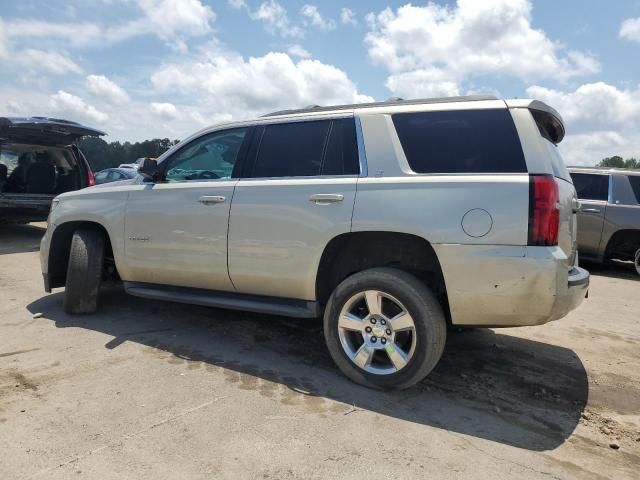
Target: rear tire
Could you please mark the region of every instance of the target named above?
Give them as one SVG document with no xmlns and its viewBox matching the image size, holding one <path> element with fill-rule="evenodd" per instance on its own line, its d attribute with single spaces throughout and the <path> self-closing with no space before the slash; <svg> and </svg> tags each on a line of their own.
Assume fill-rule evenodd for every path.
<svg viewBox="0 0 640 480">
<path fill-rule="evenodd" d="M 445 346 L 447 326 L 442 308 L 433 292 L 416 277 L 404 271 L 391 268 L 374 268 L 354 274 L 339 284 L 330 297 L 324 314 L 324 331 L 326 343 L 333 360 L 344 374 L 352 380 L 367 387 L 403 389 L 410 387 L 422 380 L 431 372 L 440 359 Z"/>
<path fill-rule="evenodd" d="M 93 313 L 97 310 L 99 291 L 101 282 L 104 257 L 104 235 L 96 230 L 82 229 L 74 232 L 71 243 L 66 280 L 64 302 L 64 311 L 70 314 L 88 314 Z"/>
</svg>

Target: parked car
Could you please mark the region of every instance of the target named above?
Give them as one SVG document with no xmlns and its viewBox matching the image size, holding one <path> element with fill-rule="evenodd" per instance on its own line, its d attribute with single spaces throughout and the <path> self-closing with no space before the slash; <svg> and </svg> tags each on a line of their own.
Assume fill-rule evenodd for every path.
<svg viewBox="0 0 640 480">
<path fill-rule="evenodd" d="M 578 213 L 578 247 L 582 258 L 601 263 L 614 259 L 634 262 L 636 270 L 640 275 L 640 170 L 578 167 L 570 167 L 569 170 L 576 188 L 581 207 Z"/>
<path fill-rule="evenodd" d="M 128 163 L 120 164 L 118 168 L 134 169 L 137 170 L 143 162 L 145 159 L 145 157 L 140 158 L 136 159 L 136 161 L 132 163 Z"/>
<path fill-rule="evenodd" d="M 0 117 L 0 222 L 17 222 L 21 223 L 46 220 L 53 198 L 58 194 L 78 190 L 94 184 L 93 174 L 83 153 L 72 143 L 81 136 L 102 136 L 104 132 L 69 121 L 42 117 L 21 118 L 11 117 Z"/>
<path fill-rule="evenodd" d="M 444 349 L 448 325 L 495 327 L 538 325 L 562 317 L 581 303 L 587 292 L 590 273 L 577 266 L 575 230 L 576 192 L 556 146 L 565 135 L 561 115 L 542 102 L 527 100 L 502 101 L 494 97 L 476 97 L 386 102 L 277 112 L 251 121 L 218 125 L 196 133 L 155 160 L 144 160 L 138 179 L 61 195 L 56 201 L 40 250 L 46 292 L 65 285 L 64 311 L 74 314 L 92 313 L 97 309 L 100 283 L 106 272 L 116 272 L 129 294 L 149 298 L 298 317 L 324 317 L 324 334 L 328 349 L 339 368 L 354 381 L 377 388 L 406 388 L 421 380 L 434 368 Z"/>
<path fill-rule="evenodd" d="M 138 174 L 137 169 L 125 168 L 108 168 L 100 171 L 95 174 L 95 183 L 100 184 L 109 183 L 117 181 L 130 179 L 135 178 Z"/>
</svg>

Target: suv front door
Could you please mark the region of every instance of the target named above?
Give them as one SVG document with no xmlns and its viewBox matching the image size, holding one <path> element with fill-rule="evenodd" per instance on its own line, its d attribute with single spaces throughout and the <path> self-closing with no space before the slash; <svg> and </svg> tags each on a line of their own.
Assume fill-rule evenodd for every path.
<svg viewBox="0 0 640 480">
<path fill-rule="evenodd" d="M 243 177 L 237 184 L 231 208 L 229 234 L 229 273 L 235 287 L 244 293 L 310 300 L 315 300 L 315 284 L 317 268 L 325 246 L 335 236 L 350 231 L 359 167 L 354 118 L 350 117 L 341 119 L 277 123 L 256 127 L 243 170 Z"/>
<path fill-rule="evenodd" d="M 151 283 L 227 291 L 233 290 L 227 267 L 227 239 L 229 210 L 236 180 L 231 177 L 236 160 L 242 155 L 242 147 L 248 135 L 248 128 L 238 128 L 206 134 L 188 143 L 162 162 L 163 180 L 156 183 L 147 183 L 130 192 L 127 204 L 125 227 L 125 250 L 128 281 Z"/>
<path fill-rule="evenodd" d="M 581 205 L 578 215 L 578 252 L 587 256 L 598 256 L 600 253 L 600 246 L 609 192 L 610 175 L 603 173 L 570 173 Z"/>
</svg>

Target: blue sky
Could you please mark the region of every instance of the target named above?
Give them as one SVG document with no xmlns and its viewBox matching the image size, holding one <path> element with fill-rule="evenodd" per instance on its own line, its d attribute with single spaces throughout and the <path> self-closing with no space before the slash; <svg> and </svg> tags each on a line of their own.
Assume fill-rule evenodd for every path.
<svg viewBox="0 0 640 480">
<path fill-rule="evenodd" d="M 271 110 L 309 105 L 381 100 L 394 96 L 412 98 L 473 93 L 494 93 L 505 98 L 537 97 L 558 109 L 566 119 L 568 134 L 561 148 L 568 164 L 593 164 L 605 155 L 640 156 L 640 0 L 600 1 L 461 0 L 405 3 L 383 1 L 189 0 L 4 1 L 0 13 L 0 114 L 60 116 L 103 128 L 112 140 L 139 140 L 156 136 L 180 138 L 208 124 L 258 115 Z"/>
</svg>

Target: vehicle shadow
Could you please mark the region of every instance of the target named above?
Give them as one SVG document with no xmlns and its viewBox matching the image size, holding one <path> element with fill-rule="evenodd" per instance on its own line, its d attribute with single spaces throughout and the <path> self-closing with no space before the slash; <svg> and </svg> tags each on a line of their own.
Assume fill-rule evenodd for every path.
<svg viewBox="0 0 640 480">
<path fill-rule="evenodd" d="M 46 231 L 46 227 L 41 224 L 26 224 L 22 225 L 6 224 L 0 224 L 0 255 L 7 254 L 30 252 L 39 250 L 40 242 Z"/>
<path fill-rule="evenodd" d="M 640 281 L 640 275 L 637 274 L 635 267 L 632 262 L 625 262 L 616 260 L 612 260 L 602 264 L 581 260 L 581 266 L 587 269 L 592 275 L 603 276 L 622 279 Z"/>
<path fill-rule="evenodd" d="M 98 331 L 114 337 L 104 345 L 108 349 L 115 349 L 124 342 L 135 342 L 146 346 L 152 361 L 183 364 L 189 368 L 206 368 L 207 372 L 223 371 L 226 382 L 246 390 L 254 390 L 277 401 L 304 409 L 301 413 L 323 413 L 329 415 L 346 415 L 363 409 L 417 424 L 426 425 L 536 451 L 551 450 L 562 444 L 575 429 L 588 398 L 588 380 L 583 364 L 572 350 L 484 329 L 450 332 L 443 360 L 427 379 L 411 389 L 403 391 L 376 391 L 359 386 L 346 379 L 335 367 L 324 345 L 321 320 L 294 320 L 270 316 L 131 298 L 118 287 L 102 291 L 100 312 L 90 316 L 69 316 L 62 311 L 62 293 L 41 297 L 26 307 L 32 313 L 43 313 L 42 321 L 53 320 L 58 328 L 77 327 Z M 341 405 L 324 399 L 339 401 Z"/>
</svg>

